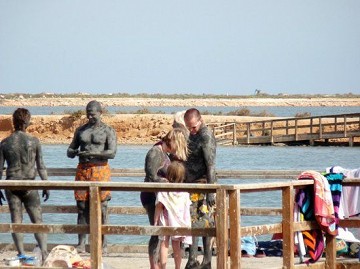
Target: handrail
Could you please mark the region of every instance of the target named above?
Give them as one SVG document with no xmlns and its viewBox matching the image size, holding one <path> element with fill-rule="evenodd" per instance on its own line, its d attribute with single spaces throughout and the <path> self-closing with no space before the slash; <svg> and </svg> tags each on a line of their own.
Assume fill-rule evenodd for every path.
<svg viewBox="0 0 360 269">
<path fill-rule="evenodd" d="M 238 139 L 239 143 L 264 143 L 287 142 L 309 140 L 312 144 L 314 140 L 338 138 L 348 138 L 351 147 L 353 143 L 353 137 L 360 137 L 360 113 L 354 113 L 350 114 L 330 115 L 307 117 L 285 118 L 277 119 L 254 121 L 243 124 L 241 123 L 237 133 L 246 134 Z"/>
<path fill-rule="evenodd" d="M 91 237 L 90 244 L 90 250 L 94 268 L 101 268 L 101 234 L 162 235 L 178 234 L 183 235 L 216 235 L 217 245 L 217 268 L 241 268 L 241 262 L 240 239 L 242 235 L 254 235 L 283 232 L 283 268 L 302 268 L 302 265 L 294 265 L 294 245 L 293 232 L 306 230 L 318 226 L 313 222 L 293 222 L 294 189 L 314 184 L 312 180 L 299 180 L 271 182 L 267 183 L 225 184 L 178 184 L 156 183 L 102 182 L 75 182 L 53 181 L 19 181 L 1 180 L 0 189 L 46 189 L 61 190 L 90 189 L 90 225 L 65 224 L 61 225 L 47 224 L 0 224 L 0 232 L 25 232 L 64 233 L 89 233 Z M 140 226 L 101 225 L 100 190 L 125 191 L 170 191 L 174 190 L 187 191 L 216 192 L 217 205 L 216 216 L 217 227 L 205 229 Z M 240 227 L 240 215 L 250 211 L 240 207 L 240 194 L 248 192 L 269 191 L 282 190 L 282 208 L 274 210 L 275 214 L 282 214 L 282 222 L 278 224 L 270 224 Z M 335 237 L 327 236 L 326 261 L 327 268 L 336 268 Z M 343 220 L 339 223 L 345 227 L 360 227 L 360 220 Z M 360 179 L 345 179 L 343 185 L 360 186 Z M 270 211 L 258 209 L 259 215 Z M 227 259 L 229 245 L 230 247 L 230 260 Z M 74 172 L 70 169 L 60 169 L 59 171 L 67 171 Z M 318 268 L 319 264 L 309 267 Z M 238 173 L 226 173 L 232 176 Z"/>
</svg>

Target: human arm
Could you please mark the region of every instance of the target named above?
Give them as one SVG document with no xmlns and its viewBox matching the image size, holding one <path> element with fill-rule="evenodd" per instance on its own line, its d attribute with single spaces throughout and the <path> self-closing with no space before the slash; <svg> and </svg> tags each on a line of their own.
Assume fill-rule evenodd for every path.
<svg viewBox="0 0 360 269">
<path fill-rule="evenodd" d="M 39 141 L 37 141 L 36 160 L 36 162 L 37 170 L 42 181 L 43 180 L 48 180 L 48 177 L 46 167 L 43 160 L 41 145 Z M 48 200 L 50 195 L 50 191 L 48 190 L 43 190 L 42 193 L 42 197 L 44 198 L 44 202 Z"/>
<path fill-rule="evenodd" d="M 78 141 L 78 130 L 76 130 L 73 138 L 72 141 L 69 146 L 67 150 L 67 157 L 72 158 L 76 157 L 78 155 L 79 151 L 78 149 L 80 145 Z"/>
<path fill-rule="evenodd" d="M 160 202 L 159 201 L 156 205 L 155 209 L 154 220 L 154 226 L 158 226 L 159 225 L 160 215 L 163 210 L 164 207 L 162 203 Z"/>
<path fill-rule="evenodd" d="M 3 152 L 1 144 L 0 145 L 0 181 L 2 178 L 2 176 L 4 168 L 4 161 L 5 161 L 3 156 Z M 5 201 L 5 198 L 1 190 L 0 191 L 0 206 L 4 205 L 3 204 L 2 200 L 3 201 Z"/>
<path fill-rule="evenodd" d="M 168 182 L 168 181 L 165 177 L 165 175 L 161 176 L 159 174 L 159 170 L 163 168 L 164 164 L 164 153 L 160 150 L 158 146 L 153 146 L 148 152 L 145 159 L 145 167 L 146 181 L 151 182 Z"/>
<path fill-rule="evenodd" d="M 209 184 L 213 184 L 217 183 L 216 172 L 215 168 L 216 158 L 216 142 L 215 138 L 212 133 L 208 132 L 207 134 L 203 136 L 202 143 L 202 147 L 204 159 L 206 166 L 206 175 L 207 183 Z M 210 207 L 215 205 L 215 194 L 213 193 L 208 193 L 206 199 L 207 199 L 207 203 Z"/>
</svg>

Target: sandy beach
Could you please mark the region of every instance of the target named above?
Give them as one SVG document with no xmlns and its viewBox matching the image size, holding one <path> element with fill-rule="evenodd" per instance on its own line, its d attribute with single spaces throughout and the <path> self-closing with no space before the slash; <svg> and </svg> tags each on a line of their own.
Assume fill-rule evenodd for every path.
<svg viewBox="0 0 360 269">
<path fill-rule="evenodd" d="M 272 97 L 264 98 L 251 96 L 246 98 L 210 98 L 206 97 L 202 98 L 140 98 L 116 98 L 108 97 L 106 98 L 94 96 L 82 96 L 69 98 L 65 97 L 60 98 L 46 95 L 40 98 L 0 98 L 0 105 L 3 106 L 84 106 L 90 101 L 95 99 L 102 103 L 105 106 L 132 106 L 145 107 L 149 106 L 154 107 L 168 106 L 166 107 L 176 106 L 197 107 L 216 106 L 220 107 L 233 106 L 243 107 L 244 106 L 288 106 L 316 106 L 320 107 L 325 106 L 360 106 L 360 98 L 315 97 L 301 98 Z"/>
<path fill-rule="evenodd" d="M 96 98 L 106 109 L 106 106 L 135 106 L 141 108 L 148 106 L 191 106 L 195 107 L 218 106 L 325 106 L 360 106 L 360 98 L 257 98 L 235 99 L 221 99 L 207 98 L 201 99 L 197 98 L 193 99 L 140 98 L 112 98 Z M 112 126 L 117 131 L 118 144 L 152 144 L 166 134 L 166 132 L 172 128 L 173 115 L 167 114 L 108 114 L 104 113 L 102 117 L 104 122 Z M 86 122 L 86 117 L 74 117 L 71 115 L 34 115 L 27 131 L 31 134 L 39 138 L 42 143 L 49 144 L 66 144 L 70 143 L 75 129 Z M 57 98 L 45 96 L 42 98 L 34 98 L 0 99 L 0 106 L 7 106 L 24 107 L 35 106 L 85 106 L 90 101 L 94 99 L 91 96 L 74 98 Z M 203 115 L 203 118 L 207 124 L 213 122 L 221 123 L 230 122 L 241 123 L 258 120 L 273 119 L 269 117 L 239 116 L 207 115 Z M 12 124 L 11 115 L 0 115 L 0 139 L 2 139 L 10 134 L 12 130 Z"/>
</svg>

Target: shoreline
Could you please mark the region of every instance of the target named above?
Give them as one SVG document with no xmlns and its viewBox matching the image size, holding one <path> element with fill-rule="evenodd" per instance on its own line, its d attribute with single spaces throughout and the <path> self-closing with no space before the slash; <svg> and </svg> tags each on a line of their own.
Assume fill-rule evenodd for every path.
<svg viewBox="0 0 360 269">
<path fill-rule="evenodd" d="M 104 107 L 109 106 L 121 106 L 150 107 L 176 107 L 180 106 L 187 107 L 202 107 L 211 106 L 215 107 L 252 106 L 302 106 L 306 107 L 347 106 L 360 106 L 360 98 L 345 98 L 325 97 L 317 98 L 313 97 L 305 98 L 298 98 L 270 97 L 266 98 L 254 97 L 250 97 L 241 99 L 233 98 L 151 98 L 121 98 L 113 97 L 102 98 L 87 96 L 70 98 L 66 97 L 51 97 L 45 96 L 41 98 L 22 98 L 12 99 L 4 98 L 0 99 L 0 106 L 47 106 L 51 107 L 58 106 L 83 106 L 85 107 L 88 102 L 94 99 L 102 103 Z"/>
<path fill-rule="evenodd" d="M 151 98 L 109 98 L 96 98 L 102 104 L 105 109 L 109 106 L 134 106 L 139 108 L 148 106 L 157 107 L 200 107 L 213 106 L 219 107 L 264 106 L 308 106 L 306 107 L 317 106 L 323 107 L 330 106 L 356 106 L 360 107 L 360 98 L 335 98 L 331 97 L 317 98 L 260 98 L 258 97 L 238 99 L 210 98 L 181 99 Z M 102 116 L 103 121 L 114 128 L 117 134 L 117 144 L 140 145 L 145 145 L 152 144 L 158 141 L 172 128 L 173 114 L 110 114 L 104 113 Z M 31 124 L 27 130 L 29 134 L 35 136 L 44 144 L 69 144 L 77 127 L 83 125 L 87 120 L 85 115 L 79 116 L 67 115 L 33 115 L 31 119 Z M 95 98 L 88 97 L 66 98 L 57 98 L 45 96 L 41 98 L 22 98 L 12 99 L 0 98 L 0 106 L 12 106 L 16 107 L 39 106 L 46 106 L 50 107 L 61 106 L 81 106 L 85 109 L 87 103 Z M 203 119 L 207 123 L 215 122 L 220 123 L 234 122 L 240 124 L 251 121 L 257 121 L 282 118 L 279 117 L 239 116 L 225 115 L 202 115 Z M 11 115 L 0 115 L 0 141 L 12 133 L 12 122 Z"/>
</svg>

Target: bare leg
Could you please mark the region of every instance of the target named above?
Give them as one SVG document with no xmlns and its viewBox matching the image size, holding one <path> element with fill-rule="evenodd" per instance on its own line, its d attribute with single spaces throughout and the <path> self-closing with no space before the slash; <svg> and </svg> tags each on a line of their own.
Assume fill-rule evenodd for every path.
<svg viewBox="0 0 360 269">
<path fill-rule="evenodd" d="M 37 190 L 33 191 L 30 191 L 28 195 L 24 198 L 24 204 L 27 212 L 32 223 L 34 223 L 38 224 L 42 223 L 42 211 L 40 203 L 40 198 Z M 42 257 L 43 261 L 45 260 L 48 255 L 47 246 L 47 235 L 42 233 L 35 233 L 34 235 L 37 242 L 40 248 L 42 253 Z"/>
<path fill-rule="evenodd" d="M 181 249 L 180 240 L 172 240 L 172 245 L 174 260 L 175 265 L 175 269 L 180 269 L 182 260 L 182 253 Z"/>
<path fill-rule="evenodd" d="M 150 266 L 151 269 L 158 269 L 160 268 L 158 263 L 157 254 L 157 250 L 159 242 L 158 236 L 154 236 L 156 235 L 152 236 L 151 235 L 148 246 L 148 250 Z M 147 204 L 149 205 L 144 205 L 144 209 L 145 208 L 148 215 L 148 217 L 150 225 L 154 225 L 154 224 L 155 204 Z"/>
<path fill-rule="evenodd" d="M 166 236 L 165 239 L 160 241 L 160 268 L 162 269 L 166 269 L 168 255 L 169 241 L 169 236 Z"/>
<path fill-rule="evenodd" d="M 197 255 L 198 257 L 198 237 L 193 237 L 192 240 L 193 241 L 189 248 L 189 258 L 187 263 L 185 269 L 189 269 L 198 268 Z"/>
<path fill-rule="evenodd" d="M 211 269 L 212 250 L 212 237 L 203 237 L 204 252 L 204 256 L 203 261 L 200 268 L 203 269 Z"/>
<path fill-rule="evenodd" d="M 23 219 L 22 208 L 22 203 L 20 199 L 17 195 L 12 194 L 12 192 L 8 190 L 5 191 L 9 207 L 11 218 L 11 222 L 14 223 L 22 223 Z M 24 254 L 23 235 L 22 233 L 12 233 L 12 237 L 17 250 L 19 255 L 20 255 Z"/>
<path fill-rule="evenodd" d="M 89 202 L 87 201 L 77 201 L 78 214 L 77 223 L 78 224 L 88 224 L 89 216 Z M 85 252 L 86 236 L 86 234 L 78 234 L 78 244 L 77 248 L 78 252 L 82 253 Z"/>
<path fill-rule="evenodd" d="M 107 224 L 108 222 L 108 210 L 107 212 L 108 201 L 106 200 L 101 203 L 102 220 L 102 224 Z M 103 254 L 107 254 L 107 241 L 104 235 L 102 235 L 102 250 Z"/>
</svg>

